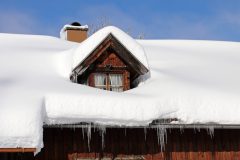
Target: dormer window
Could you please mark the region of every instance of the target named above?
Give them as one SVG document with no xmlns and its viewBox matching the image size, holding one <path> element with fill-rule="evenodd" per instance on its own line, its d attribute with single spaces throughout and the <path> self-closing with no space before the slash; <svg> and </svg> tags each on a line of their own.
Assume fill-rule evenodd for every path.
<svg viewBox="0 0 240 160">
<path fill-rule="evenodd" d="M 115 74 L 99 73 L 94 73 L 94 87 L 105 90 L 120 92 L 124 91 L 123 80 L 123 75 L 121 74 Z"/>
<path fill-rule="evenodd" d="M 110 91 L 121 92 L 128 90 L 135 87 L 135 83 L 133 83 L 139 76 L 144 74 L 148 72 L 148 69 L 132 54 L 116 39 L 113 35 L 109 34 L 82 62 L 77 66 L 75 68 L 71 76 L 71 80 L 74 82 L 91 86 L 96 88 Z"/>
</svg>

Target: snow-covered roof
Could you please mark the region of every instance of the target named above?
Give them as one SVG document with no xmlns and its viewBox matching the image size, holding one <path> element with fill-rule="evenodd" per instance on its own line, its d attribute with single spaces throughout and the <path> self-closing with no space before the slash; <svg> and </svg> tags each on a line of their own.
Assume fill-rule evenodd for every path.
<svg viewBox="0 0 240 160">
<path fill-rule="evenodd" d="M 77 49 L 75 51 L 73 57 L 74 55 L 73 62 L 73 68 L 77 67 L 89 54 L 93 52 L 93 50 L 97 48 L 105 39 L 107 36 L 111 34 L 112 35 L 128 50 L 147 68 L 148 68 L 148 64 L 147 60 L 146 55 L 142 46 L 135 40 L 127 34 L 118 28 L 113 26 L 109 26 L 102 29 L 95 33 L 87 39 L 81 43 Z"/>
<path fill-rule="evenodd" d="M 148 125 L 153 119 L 170 118 L 177 118 L 183 123 L 208 123 L 231 124 L 240 124 L 240 74 L 240 43 L 236 42 L 203 41 L 173 40 L 135 40 L 128 36 L 120 30 L 114 27 L 108 27 L 93 35 L 96 41 L 88 40 L 81 44 L 70 42 L 56 38 L 47 36 L 3 34 L 0 34 L 0 132 L 0 148 L 23 147 L 35 147 L 39 150 L 42 146 L 42 128 L 43 124 L 55 124 L 85 122 L 90 122 L 113 125 Z M 131 90 L 122 93 L 118 93 L 101 90 L 78 84 L 72 83 L 69 79 L 72 69 L 86 57 L 93 49 L 91 46 L 97 46 L 104 37 L 111 33 L 139 59 L 148 67 L 152 76 L 140 86 Z"/>
</svg>

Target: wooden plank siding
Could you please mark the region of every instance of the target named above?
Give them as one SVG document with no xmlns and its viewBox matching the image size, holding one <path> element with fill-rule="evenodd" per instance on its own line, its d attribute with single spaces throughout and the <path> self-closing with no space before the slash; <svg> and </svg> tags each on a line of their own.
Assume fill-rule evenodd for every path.
<svg viewBox="0 0 240 160">
<path fill-rule="evenodd" d="M 33 154 L 25 153 L 0 153 L 0 160 L 8 160 L 17 159 L 17 157 L 23 157 L 24 160 L 62 160 L 75 159 L 72 157 L 90 157 L 94 158 L 105 157 L 114 158 L 118 157 L 126 158 L 126 156 L 142 156 L 147 160 L 236 160 L 240 159 L 240 129 L 215 129 L 213 138 L 211 137 L 205 129 L 201 129 L 200 131 L 192 129 L 185 129 L 181 131 L 178 129 L 169 129 L 167 132 L 167 143 L 163 152 L 162 153 L 157 140 L 157 134 L 156 129 L 147 129 L 146 141 L 143 128 L 107 128 L 104 141 L 106 146 L 102 149 L 102 139 L 99 132 L 93 128 L 91 134 L 90 151 L 88 145 L 87 134 L 83 137 L 81 128 L 72 129 L 68 128 L 44 128 L 44 149 L 34 158 Z"/>
</svg>

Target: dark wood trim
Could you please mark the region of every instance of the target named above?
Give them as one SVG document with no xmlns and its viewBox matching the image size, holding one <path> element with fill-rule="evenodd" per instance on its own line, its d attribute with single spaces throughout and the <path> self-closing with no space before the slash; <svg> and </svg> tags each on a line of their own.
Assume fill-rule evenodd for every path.
<svg viewBox="0 0 240 160">
<path fill-rule="evenodd" d="M 170 129 L 205 129 L 209 128 L 220 129 L 240 129 L 240 124 L 198 124 L 181 124 L 167 123 L 163 123 L 153 122 L 148 125 L 150 126 L 128 126 L 120 125 L 122 126 L 116 125 L 105 125 L 106 128 L 153 128 L 162 127 Z M 57 125 L 59 124 L 51 125 L 44 125 L 43 128 L 82 128 L 86 127 L 86 129 L 89 125 L 89 123 L 80 123 L 76 124 L 65 124 Z M 97 124 L 95 124 L 91 123 L 92 128 L 93 126 L 97 127 Z"/>
<path fill-rule="evenodd" d="M 110 37 L 107 37 L 92 53 L 81 62 L 83 63 L 81 63 L 76 67 L 73 69 L 73 72 L 76 71 L 76 73 L 80 73 L 81 69 L 82 69 L 86 67 L 91 65 L 96 59 L 100 57 L 103 52 L 111 45 L 110 41 Z"/>
<path fill-rule="evenodd" d="M 103 67 L 98 67 L 93 70 L 96 72 L 105 72 L 112 73 L 121 72 L 122 73 L 126 70 L 128 70 L 128 67 L 113 67 L 109 68 Z"/>
<path fill-rule="evenodd" d="M 103 73 L 116 74 L 123 74 L 125 70 L 122 70 L 117 68 L 115 69 L 107 70 L 103 68 L 96 68 L 93 73 Z"/>
<path fill-rule="evenodd" d="M 126 47 L 121 44 L 119 40 L 112 35 L 109 35 L 113 38 L 111 38 L 112 42 L 112 46 L 110 47 L 114 47 L 113 48 L 117 53 L 120 58 L 134 70 L 139 74 L 142 75 L 148 72 L 148 69 L 133 55 Z"/>
<path fill-rule="evenodd" d="M 36 152 L 36 148 L 0 148 L 0 153 L 14 153 L 21 152 L 19 153 L 32 152 Z"/>
</svg>

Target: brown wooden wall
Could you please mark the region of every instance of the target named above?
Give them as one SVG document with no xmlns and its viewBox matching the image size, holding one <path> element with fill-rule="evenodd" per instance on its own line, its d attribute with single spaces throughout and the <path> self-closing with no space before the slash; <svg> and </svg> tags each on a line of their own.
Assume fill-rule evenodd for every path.
<svg viewBox="0 0 240 160">
<path fill-rule="evenodd" d="M 0 153 L 0 160 L 34 160 L 34 156 L 33 153 Z"/>
<path fill-rule="evenodd" d="M 70 156 L 77 155 L 81 157 L 125 157 L 125 155 L 137 155 L 135 156 L 143 155 L 148 160 L 164 160 L 162 159 L 171 160 L 236 160 L 240 159 L 240 130 L 236 129 L 227 130 L 221 129 L 216 129 L 212 138 L 204 128 L 199 131 L 192 129 L 185 129 L 183 132 L 178 129 L 172 129 L 167 131 L 167 143 L 164 152 L 161 152 L 160 147 L 158 144 L 157 139 L 156 129 L 148 129 L 146 139 L 144 135 L 144 129 L 137 128 L 133 129 L 125 129 L 115 128 L 106 130 L 105 141 L 105 148 L 102 149 L 101 137 L 98 131 L 92 129 L 91 144 L 91 149 L 89 152 L 87 138 L 83 139 L 82 129 L 52 128 L 46 128 L 44 131 L 44 149 L 33 159 L 38 160 L 67 160 Z M 0 153 L 0 159 L 2 159 Z"/>
<path fill-rule="evenodd" d="M 124 62 L 116 55 L 117 54 L 113 52 L 115 51 L 107 51 L 109 52 L 105 55 L 107 56 L 103 56 L 100 64 L 97 65 L 97 67 L 105 67 L 106 65 L 110 65 L 114 67 L 126 67 L 126 63 L 125 65 Z M 101 60 L 101 57 L 100 58 Z"/>
</svg>

